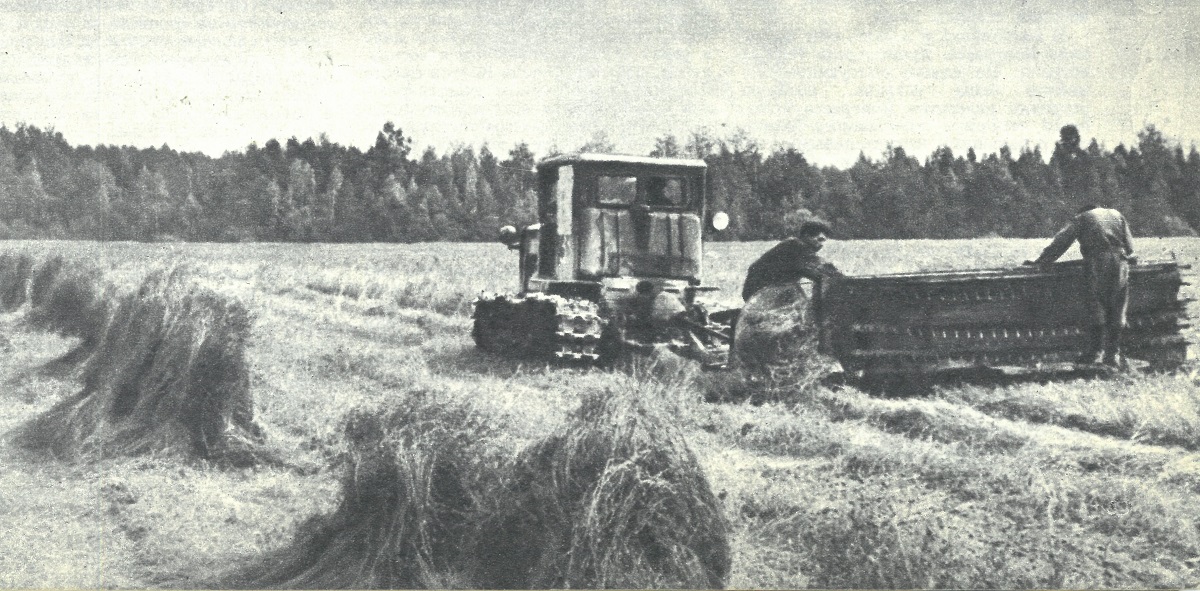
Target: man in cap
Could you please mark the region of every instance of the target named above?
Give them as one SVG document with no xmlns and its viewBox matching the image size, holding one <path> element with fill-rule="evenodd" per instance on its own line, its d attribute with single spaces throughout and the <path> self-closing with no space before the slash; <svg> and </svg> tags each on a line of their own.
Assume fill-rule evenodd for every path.
<svg viewBox="0 0 1200 591">
<path fill-rule="evenodd" d="M 1079 359 L 1080 363 L 1095 364 L 1102 351 L 1104 365 L 1117 366 L 1121 365 L 1120 350 L 1121 334 L 1125 324 L 1129 293 L 1129 275 L 1133 252 L 1131 232 L 1123 215 L 1114 209 L 1089 205 L 1080 209 L 1067 225 L 1059 231 L 1037 259 L 1025 264 L 1044 265 L 1057 260 L 1074 242 L 1078 240 L 1084 263 L 1087 299 L 1092 322 L 1085 351 Z"/>
<path fill-rule="evenodd" d="M 819 221 L 808 221 L 801 225 L 797 236 L 785 239 L 762 255 L 749 267 L 742 291 L 743 300 L 748 301 L 758 292 L 768 286 L 796 281 L 802 278 L 807 278 L 819 283 L 824 277 L 841 274 L 833 265 L 825 261 L 817 254 L 823 247 L 831 232 L 829 226 Z"/>
<path fill-rule="evenodd" d="M 1087 154 L 1081 147 L 1081 136 L 1076 125 L 1064 125 L 1060 130 L 1060 138 L 1056 145 L 1051 158 L 1052 164 L 1060 166 L 1077 162 L 1081 160 L 1086 160 Z"/>
<path fill-rule="evenodd" d="M 1051 166 L 1057 168 L 1061 175 L 1063 189 L 1069 201 L 1073 200 L 1077 203 L 1086 202 L 1091 188 L 1091 176 L 1090 172 L 1092 165 L 1089 161 L 1088 155 L 1081 147 L 1081 137 L 1076 125 L 1065 125 L 1060 130 L 1060 139 L 1056 144 L 1055 148 L 1050 160 Z"/>
</svg>

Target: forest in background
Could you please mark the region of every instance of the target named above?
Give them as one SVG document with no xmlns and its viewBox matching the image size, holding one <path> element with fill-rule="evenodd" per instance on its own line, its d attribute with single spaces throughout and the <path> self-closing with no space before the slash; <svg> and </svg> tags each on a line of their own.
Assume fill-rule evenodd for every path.
<svg viewBox="0 0 1200 591">
<path fill-rule="evenodd" d="M 502 224 L 524 224 L 536 221 L 533 169 L 537 156 L 522 142 L 501 155 L 483 147 L 457 146 L 441 154 L 432 146 L 416 154 L 412 139 L 389 121 L 366 152 L 321 138 L 274 140 L 217 157 L 162 148 L 71 145 L 60 132 L 24 124 L 0 127 L 0 238 L 118 240 L 369 242 L 491 241 Z M 1107 149 L 1094 139 L 1079 152 L 1057 144 L 1047 159 L 1038 146 L 979 154 L 972 148 L 962 155 L 942 146 L 922 160 L 893 145 L 875 159 L 862 154 L 848 170 L 811 164 L 800 149 L 787 145 L 766 149 L 742 129 L 722 138 L 706 129 L 659 137 L 649 156 L 702 157 L 708 164 L 710 209 L 728 211 L 733 221 L 729 229 L 711 237 L 717 240 L 768 240 L 788 236 L 813 216 L 831 222 L 839 239 L 885 239 L 1049 236 L 1084 202 L 1113 206 L 1125 212 L 1136 235 L 1193 235 L 1200 226 L 1200 151 L 1169 142 L 1153 124 L 1138 133 L 1138 144 Z M 611 152 L 614 147 L 600 131 L 576 152 Z"/>
</svg>

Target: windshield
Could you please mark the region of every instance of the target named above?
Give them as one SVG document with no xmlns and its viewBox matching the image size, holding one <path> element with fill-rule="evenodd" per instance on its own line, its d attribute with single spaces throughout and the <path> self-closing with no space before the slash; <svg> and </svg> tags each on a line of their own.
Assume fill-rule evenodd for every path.
<svg viewBox="0 0 1200 591">
<path fill-rule="evenodd" d="M 596 204 L 614 206 L 628 206 L 638 202 L 643 203 L 653 208 L 681 209 L 690 206 L 687 184 L 683 178 L 673 177 L 651 176 L 643 177 L 602 175 L 597 178 Z"/>
<path fill-rule="evenodd" d="M 637 190 L 637 178 L 626 176 L 599 176 L 598 181 L 598 202 L 603 205 L 631 205 L 636 198 Z"/>
</svg>

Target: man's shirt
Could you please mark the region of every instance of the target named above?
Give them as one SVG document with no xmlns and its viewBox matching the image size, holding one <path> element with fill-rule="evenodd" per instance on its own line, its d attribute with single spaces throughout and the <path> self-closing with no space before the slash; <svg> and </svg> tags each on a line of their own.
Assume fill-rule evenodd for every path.
<svg viewBox="0 0 1200 591">
<path fill-rule="evenodd" d="M 749 267 L 742 291 L 743 300 L 747 301 L 761 289 L 770 285 L 795 281 L 805 277 L 815 281 L 828 274 L 838 274 L 837 269 L 823 259 L 814 251 L 797 238 L 792 237 L 784 240 L 766 252 Z"/>
<path fill-rule="evenodd" d="M 1083 258 L 1090 258 L 1105 253 L 1117 253 L 1129 257 L 1133 252 L 1131 232 L 1125 219 L 1118 210 L 1106 208 L 1095 208 L 1076 215 L 1068 224 L 1057 233 L 1050 244 L 1043 251 L 1036 262 L 1046 263 L 1055 261 L 1078 239 Z"/>
</svg>

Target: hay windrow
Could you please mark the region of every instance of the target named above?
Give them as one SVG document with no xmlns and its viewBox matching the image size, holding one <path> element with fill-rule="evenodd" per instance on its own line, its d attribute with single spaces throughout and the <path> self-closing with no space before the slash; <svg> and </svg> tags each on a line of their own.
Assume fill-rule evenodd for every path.
<svg viewBox="0 0 1200 591">
<path fill-rule="evenodd" d="M 53 280 L 42 278 L 49 287 L 43 292 L 34 290 L 43 299 L 31 321 L 94 341 L 94 350 L 83 367 L 84 389 L 77 395 L 61 402 L 20 430 L 17 440 L 27 446 L 47 449 L 59 457 L 100 456 L 170 451 L 207 459 L 231 459 L 240 464 L 255 455 L 250 447 L 260 439 L 260 430 L 254 421 L 245 351 L 252 318 L 243 305 L 195 285 L 180 268 L 151 274 L 135 292 L 121 296 L 109 317 L 94 274 L 86 268 L 63 264 Z M 71 301 L 90 311 L 69 312 Z M 102 315 L 107 321 L 97 330 L 96 325 Z"/>
<path fill-rule="evenodd" d="M 294 543 L 218 580 L 214 586 L 240 588 L 448 588 L 469 586 L 465 566 L 472 562 L 468 551 L 482 491 L 494 490 L 500 451 L 491 440 L 496 428 L 467 403 L 454 400 L 435 390 L 417 390 L 391 408 L 359 410 L 349 416 L 343 429 L 348 447 L 342 484 L 343 499 L 333 514 L 312 518 L 302 526 Z"/>
<path fill-rule="evenodd" d="M 80 343 L 63 357 L 62 363 L 74 364 L 84 360 L 93 352 L 103 336 L 114 306 L 115 289 L 104 280 L 102 271 L 93 266 L 65 259 L 61 256 L 54 256 L 38 264 L 33 272 L 29 287 L 29 310 L 24 321 L 32 328 L 49 331 L 64 336 L 80 338 Z"/>
<path fill-rule="evenodd" d="M 28 301 L 28 285 L 31 277 L 35 259 L 26 253 L 5 253 L 0 255 L 0 310 L 9 311 L 15 310 Z"/>
<path fill-rule="evenodd" d="M 477 540 L 481 580 L 490 586 L 514 588 L 579 587 L 647 588 L 651 587 L 718 588 L 725 586 L 730 567 L 729 526 L 696 458 L 669 417 L 633 395 L 601 390 L 586 396 L 573 421 L 557 433 L 527 448 L 512 466 L 502 500 L 494 507 Z"/>
<path fill-rule="evenodd" d="M 312 518 L 302 526 L 294 542 L 206 585 L 237 588 L 435 588 L 666 587 L 723 588 L 730 570 L 729 525 L 695 458 L 668 418 L 634 398 L 600 390 L 591 394 L 569 424 L 518 453 L 506 427 L 468 398 L 440 386 L 432 390 L 420 386 L 390 407 L 352 412 L 344 429 L 347 451 L 340 506 L 331 514 Z"/>
</svg>

